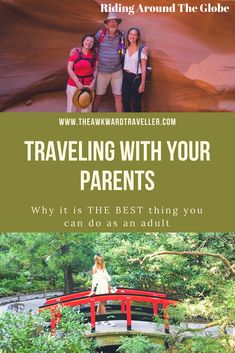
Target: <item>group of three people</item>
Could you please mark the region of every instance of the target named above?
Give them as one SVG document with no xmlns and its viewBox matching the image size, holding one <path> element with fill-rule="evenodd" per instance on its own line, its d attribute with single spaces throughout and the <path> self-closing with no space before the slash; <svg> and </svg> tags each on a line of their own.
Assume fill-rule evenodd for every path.
<svg viewBox="0 0 235 353">
<path fill-rule="evenodd" d="M 70 55 L 67 68 L 69 76 L 66 92 L 67 94 L 67 112 L 77 112 L 76 107 L 74 104 L 74 95 L 76 91 L 79 94 L 86 92 L 90 97 L 89 105 L 80 111 L 83 112 L 97 112 L 101 101 L 102 97 L 106 92 L 110 83 L 115 100 L 115 107 L 117 112 L 131 112 L 129 111 L 141 112 L 141 101 L 145 86 L 147 59 L 147 48 L 140 45 L 140 32 L 138 28 L 130 28 L 125 39 L 123 32 L 119 31 L 118 27 L 122 20 L 114 13 L 110 13 L 104 22 L 105 28 L 97 32 L 95 36 L 91 34 L 84 36 L 82 40 L 82 48 L 72 48 Z M 94 88 L 96 92 L 95 98 L 93 103 L 93 94 Z M 124 65 L 122 62 L 124 58 Z"/>
</svg>

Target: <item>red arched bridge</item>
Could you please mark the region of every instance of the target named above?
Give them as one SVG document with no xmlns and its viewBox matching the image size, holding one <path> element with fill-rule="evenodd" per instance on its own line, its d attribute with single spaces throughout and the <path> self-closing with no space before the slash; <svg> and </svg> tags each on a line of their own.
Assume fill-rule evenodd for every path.
<svg viewBox="0 0 235 353">
<path fill-rule="evenodd" d="M 97 322 L 108 320 L 126 320 L 126 327 L 129 332 L 132 328 L 132 321 L 153 321 L 154 316 L 160 316 L 163 320 L 165 333 L 169 333 L 169 322 L 167 314 L 167 307 L 170 305 L 177 305 L 177 299 L 172 299 L 165 293 L 141 290 L 120 287 L 122 288 L 117 288 L 116 293 L 110 293 L 103 295 L 94 295 L 90 296 L 90 291 L 77 292 L 47 299 L 45 305 L 40 307 L 38 311 L 50 310 L 52 315 L 51 318 L 51 330 L 55 330 L 60 318 L 60 311 L 61 307 L 79 307 L 79 311 L 86 314 L 91 325 L 91 332 L 95 332 Z M 106 315 L 96 315 L 96 306 L 100 302 L 106 302 Z"/>
</svg>

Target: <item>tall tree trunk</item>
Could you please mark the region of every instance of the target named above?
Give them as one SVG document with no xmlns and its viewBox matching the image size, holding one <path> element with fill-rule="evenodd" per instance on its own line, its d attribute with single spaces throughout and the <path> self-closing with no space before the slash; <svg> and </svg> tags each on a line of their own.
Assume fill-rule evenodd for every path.
<svg viewBox="0 0 235 353">
<path fill-rule="evenodd" d="M 64 269 L 64 294 L 67 294 L 73 291 L 73 284 L 72 269 L 72 265 L 67 263 Z M 64 244 L 61 248 L 61 252 L 63 256 L 69 252 L 69 248 L 68 244 Z"/>
<path fill-rule="evenodd" d="M 73 291 L 73 281 L 72 272 L 72 268 L 71 264 L 70 264 L 66 266 L 64 270 L 64 294 L 67 294 Z"/>
</svg>

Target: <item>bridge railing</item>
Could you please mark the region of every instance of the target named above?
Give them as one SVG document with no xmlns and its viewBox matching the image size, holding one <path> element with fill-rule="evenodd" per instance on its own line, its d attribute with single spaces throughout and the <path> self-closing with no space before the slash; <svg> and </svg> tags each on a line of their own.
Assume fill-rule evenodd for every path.
<svg viewBox="0 0 235 353">
<path fill-rule="evenodd" d="M 148 303 L 152 304 L 154 317 L 159 315 L 159 303 L 163 309 L 164 331 L 169 334 L 169 322 L 167 314 L 167 309 L 169 305 L 176 305 L 178 300 L 168 299 L 165 293 L 152 292 L 130 289 L 119 288 L 115 294 L 94 295 L 90 296 L 90 292 L 73 293 L 66 296 L 55 298 L 47 299 L 45 305 L 39 308 L 40 312 L 44 310 L 50 310 L 52 314 L 51 319 L 51 330 L 55 332 L 56 326 L 60 322 L 61 310 L 62 307 L 75 307 L 84 305 L 88 305 L 90 309 L 89 312 L 91 327 L 91 332 L 95 332 L 96 326 L 96 322 L 99 321 L 99 315 L 96 315 L 96 304 L 103 302 L 117 301 L 121 303 L 121 312 L 125 314 L 126 318 L 127 330 L 132 330 L 132 304 L 137 302 Z"/>
<path fill-rule="evenodd" d="M 123 287 L 118 287 L 115 293 L 118 294 L 138 294 L 151 296 L 158 297 L 167 298 L 169 294 L 165 293 L 138 289 L 127 288 Z M 83 291 L 81 292 L 77 292 L 51 298 L 47 298 L 46 301 L 45 305 L 54 304 L 59 302 L 61 303 L 68 300 L 81 298 L 82 297 L 89 296 L 90 292 L 91 291 Z"/>
</svg>

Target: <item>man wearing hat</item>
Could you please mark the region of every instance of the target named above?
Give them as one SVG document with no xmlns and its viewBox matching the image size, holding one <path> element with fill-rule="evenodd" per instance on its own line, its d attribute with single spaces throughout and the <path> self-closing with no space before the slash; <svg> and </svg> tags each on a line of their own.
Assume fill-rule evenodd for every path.
<svg viewBox="0 0 235 353">
<path fill-rule="evenodd" d="M 93 111 L 95 112 L 98 110 L 102 96 L 105 95 L 108 85 L 111 84 L 112 92 L 114 94 L 115 102 L 115 107 L 117 112 L 122 112 L 122 98 L 121 94 L 122 88 L 122 76 L 123 76 L 121 60 L 124 53 L 125 43 L 124 34 L 118 30 L 118 27 L 121 22 L 121 20 L 116 13 L 109 13 L 107 19 L 104 21 L 105 29 L 98 31 L 96 35 L 99 44 L 98 61 L 98 70 L 96 88 L 96 96 L 93 105 Z"/>
</svg>

